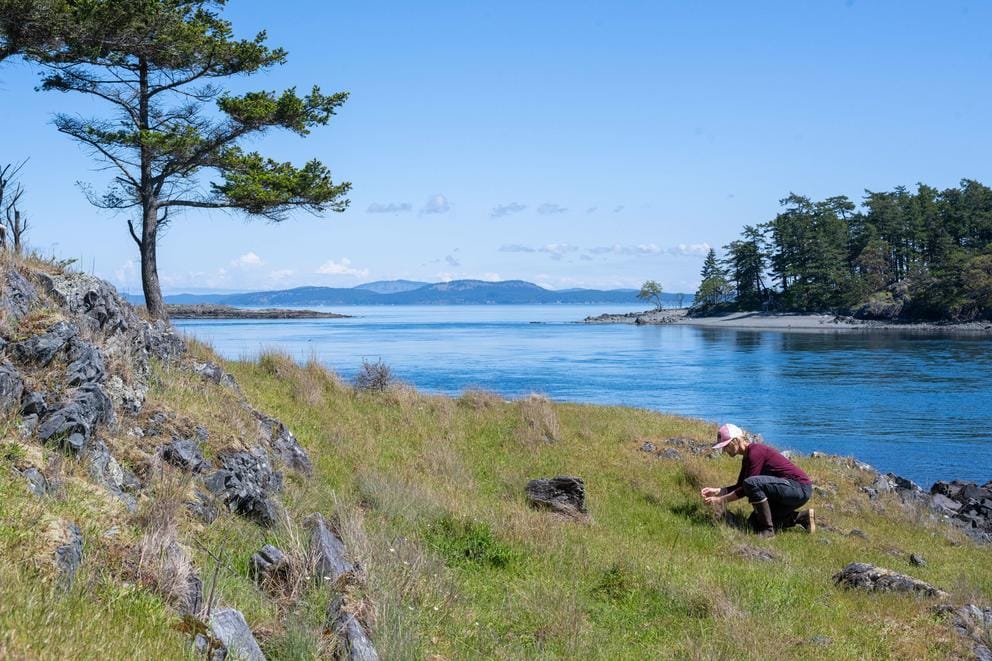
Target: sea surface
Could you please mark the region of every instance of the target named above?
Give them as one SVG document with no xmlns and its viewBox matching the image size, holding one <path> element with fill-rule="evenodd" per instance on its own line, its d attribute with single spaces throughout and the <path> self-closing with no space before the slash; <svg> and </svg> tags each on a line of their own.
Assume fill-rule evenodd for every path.
<svg viewBox="0 0 992 661">
<path fill-rule="evenodd" d="M 855 456 L 882 470 L 905 476 L 926 487 L 938 479 L 992 480 L 992 338 L 885 332 L 787 332 L 697 328 L 686 326 L 588 325 L 573 323 L 590 315 L 629 311 L 615 306 L 372 306 L 333 308 L 354 318 L 314 320 L 188 320 L 176 322 L 181 331 L 207 342 L 226 358 L 251 358 L 268 349 L 279 349 L 303 361 L 313 356 L 346 379 L 352 378 L 365 360 L 386 362 L 400 379 L 428 391 L 455 395 L 468 388 L 485 388 L 513 397 L 535 392 L 560 400 L 641 407 L 722 422 L 729 421 L 761 434 L 777 448 Z"/>
</svg>

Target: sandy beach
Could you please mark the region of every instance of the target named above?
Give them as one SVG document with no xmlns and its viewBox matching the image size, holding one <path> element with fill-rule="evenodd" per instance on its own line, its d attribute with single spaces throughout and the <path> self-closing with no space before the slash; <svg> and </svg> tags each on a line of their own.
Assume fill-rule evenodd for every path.
<svg viewBox="0 0 992 661">
<path fill-rule="evenodd" d="M 891 331 L 929 333 L 992 334 L 992 322 L 943 323 L 937 322 L 898 322 L 861 320 L 850 317 L 827 314 L 808 314 L 740 312 L 710 317 L 688 317 L 686 309 L 658 310 L 613 315 L 609 314 L 586 318 L 582 323 L 595 324 L 680 325 L 700 327 L 780 331 L 815 331 L 838 332 Z"/>
</svg>

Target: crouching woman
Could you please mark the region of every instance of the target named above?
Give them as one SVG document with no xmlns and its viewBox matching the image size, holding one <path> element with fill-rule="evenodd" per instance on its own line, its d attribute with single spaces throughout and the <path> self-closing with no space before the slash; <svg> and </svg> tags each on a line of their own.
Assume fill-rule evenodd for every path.
<svg viewBox="0 0 992 661">
<path fill-rule="evenodd" d="M 737 500 L 746 496 L 754 509 L 751 519 L 755 532 L 761 536 L 773 536 L 776 528 L 788 528 L 800 524 L 810 533 L 815 532 L 814 510 L 811 508 L 801 513 L 795 511 L 807 502 L 812 494 L 812 482 L 808 475 L 775 449 L 766 445 L 749 441 L 742 430 L 733 424 L 725 424 L 720 427 L 714 449 L 721 449 L 730 456 L 742 456 L 742 464 L 738 480 L 734 485 L 720 488 L 712 487 L 703 488 L 700 493 L 706 503 L 712 505 L 722 505 Z"/>
</svg>

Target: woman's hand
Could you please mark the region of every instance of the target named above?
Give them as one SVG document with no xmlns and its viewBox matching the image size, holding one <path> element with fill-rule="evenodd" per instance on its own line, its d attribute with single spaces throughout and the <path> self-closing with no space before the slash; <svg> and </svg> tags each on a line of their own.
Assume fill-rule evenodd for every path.
<svg viewBox="0 0 992 661">
<path fill-rule="evenodd" d="M 708 502 L 707 498 L 714 496 L 719 496 L 722 488 L 706 487 L 701 489 L 700 493 L 702 498 Z"/>
<path fill-rule="evenodd" d="M 705 497 L 704 502 L 709 505 L 721 505 L 724 501 L 724 497 L 717 495 Z"/>
</svg>

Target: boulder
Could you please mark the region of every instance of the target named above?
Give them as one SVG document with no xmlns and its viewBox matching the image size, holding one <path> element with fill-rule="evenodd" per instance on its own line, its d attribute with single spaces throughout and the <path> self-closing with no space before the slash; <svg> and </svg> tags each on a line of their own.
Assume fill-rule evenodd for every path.
<svg viewBox="0 0 992 661">
<path fill-rule="evenodd" d="M 210 467 L 205 460 L 200 450 L 199 444 L 194 440 L 178 438 L 174 438 L 171 442 L 163 447 L 162 456 L 169 463 L 183 470 L 193 473 L 199 473 Z"/>
<path fill-rule="evenodd" d="M 35 276 L 43 288 L 60 306 L 65 308 L 70 312 L 83 318 L 92 330 L 98 330 L 106 334 L 110 334 L 125 330 L 134 325 L 138 320 L 132 309 L 122 301 L 116 291 L 109 283 L 86 273 L 72 272 L 50 274 L 38 271 Z"/>
<path fill-rule="evenodd" d="M 833 576 L 834 583 L 849 588 L 863 589 L 867 591 L 880 592 L 894 591 L 899 592 L 909 592 L 922 596 L 942 598 L 948 596 L 945 592 L 921 580 L 880 567 L 865 563 L 850 563 L 839 572 Z"/>
<path fill-rule="evenodd" d="M 45 393 L 41 392 L 34 392 L 24 391 L 21 400 L 21 409 L 22 415 L 34 415 L 42 418 L 48 411 L 47 405 L 45 399 Z"/>
<path fill-rule="evenodd" d="M 654 443 L 649 442 L 645 442 L 640 446 L 639 450 L 643 452 L 651 453 L 655 453 L 657 449 Z"/>
<path fill-rule="evenodd" d="M 200 491 L 196 491 L 194 500 L 185 502 L 187 509 L 203 523 L 209 525 L 215 521 L 218 515 L 218 511 L 214 504 L 214 499 L 210 494 Z"/>
<path fill-rule="evenodd" d="M 46 366 L 53 360 L 55 356 L 65 348 L 71 339 L 77 336 L 78 330 L 75 326 L 65 321 L 59 321 L 43 333 L 13 344 L 11 348 L 12 354 L 18 362 Z"/>
<path fill-rule="evenodd" d="M 569 516 L 578 517 L 586 514 L 584 481 L 577 477 L 560 476 L 552 478 L 546 478 L 531 480 L 526 487 L 527 500 L 535 507 L 550 509 L 556 512 Z"/>
<path fill-rule="evenodd" d="M 761 548 L 745 545 L 739 545 L 736 550 L 737 555 L 744 559 L 757 561 L 768 562 L 776 560 L 778 557 L 770 551 Z"/>
<path fill-rule="evenodd" d="M 193 362 L 192 370 L 205 379 L 214 383 L 237 389 L 237 383 L 233 376 L 225 371 L 217 364 L 208 360 L 207 362 Z"/>
<path fill-rule="evenodd" d="M 312 463 L 307 453 L 299 444 L 296 438 L 282 422 L 253 409 L 252 413 L 257 421 L 262 440 L 271 450 L 278 457 L 290 468 L 306 475 L 312 475 Z"/>
<path fill-rule="evenodd" d="M 209 623 L 211 632 L 214 638 L 221 643 L 227 652 L 229 658 L 234 658 L 245 661 L 264 661 L 265 657 L 240 611 L 228 608 L 215 611 L 211 616 Z"/>
<path fill-rule="evenodd" d="M 185 342 L 175 331 L 172 326 L 161 320 L 153 322 L 147 322 L 143 330 L 145 348 L 150 355 L 164 362 L 168 363 L 184 354 L 186 350 Z"/>
<path fill-rule="evenodd" d="M 917 566 L 926 566 L 927 564 L 924 558 L 914 553 L 910 555 L 909 560 L 910 564 Z"/>
<path fill-rule="evenodd" d="M 13 268 L 7 268 L 5 274 L 5 285 L 0 290 L 0 310 L 14 320 L 20 320 L 30 309 L 33 302 L 37 300 L 38 294 L 33 284 L 17 270 Z"/>
<path fill-rule="evenodd" d="M 672 448 L 666 448 L 659 456 L 663 458 L 676 461 L 681 460 L 681 455 L 676 449 Z"/>
<path fill-rule="evenodd" d="M 270 496 L 281 489 L 281 474 L 273 471 L 264 452 L 257 449 L 250 452 L 240 451 L 222 453 L 219 457 L 222 467 L 207 478 L 205 484 L 208 490 L 223 501 L 230 511 L 246 517 L 264 526 L 270 526 L 275 522 L 277 510 Z"/>
<path fill-rule="evenodd" d="M 24 385 L 23 380 L 19 372 L 10 364 L 5 361 L 0 364 L 0 412 L 5 412 L 21 405 L 22 398 L 24 391 Z"/>
<path fill-rule="evenodd" d="M 281 550 L 274 546 L 267 544 L 252 556 L 249 562 L 250 573 L 255 580 L 259 582 L 265 579 L 270 580 L 278 580 L 286 576 L 290 568 L 289 558 Z"/>
<path fill-rule="evenodd" d="M 356 567 L 347 558 L 347 552 L 342 540 L 329 528 L 321 514 L 316 513 L 307 518 L 306 523 L 311 529 L 311 543 L 312 551 L 316 559 L 316 567 L 317 575 L 326 580 L 336 583 L 344 577 L 353 575 Z"/>
<path fill-rule="evenodd" d="M 90 343 L 74 337 L 70 342 L 69 358 L 71 362 L 66 369 L 67 383 L 71 386 L 78 386 L 86 383 L 101 382 L 106 378 L 106 368 L 102 352 L 96 347 Z"/>
<path fill-rule="evenodd" d="M 343 644 L 343 648 L 341 656 L 349 661 L 378 661 L 380 657 L 362 625 L 352 612 L 346 610 L 344 598 L 338 597 L 330 605 L 328 609 L 328 626 L 336 634 Z"/>
</svg>

